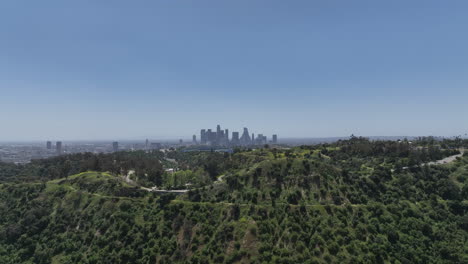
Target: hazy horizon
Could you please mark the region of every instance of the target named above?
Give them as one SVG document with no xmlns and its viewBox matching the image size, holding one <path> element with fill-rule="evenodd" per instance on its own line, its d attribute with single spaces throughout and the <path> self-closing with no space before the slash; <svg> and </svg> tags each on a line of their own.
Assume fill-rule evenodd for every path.
<svg viewBox="0 0 468 264">
<path fill-rule="evenodd" d="M 122 143 L 144 143 L 147 138 L 150 142 L 169 143 L 178 143 L 179 139 L 183 139 L 184 143 L 192 143 L 192 137 L 136 137 L 134 138 L 118 138 L 96 139 L 86 139 L 54 138 L 26 140 L 0 140 L 0 144 L 9 144 L 13 143 L 22 144 L 40 144 L 42 145 L 49 141 L 53 143 L 60 141 L 65 144 L 84 143 L 106 143 L 110 144 L 115 141 Z M 427 137 L 444 138 L 448 139 L 458 137 L 468 139 L 467 135 L 446 136 L 428 135 L 408 135 L 394 136 L 356 135 L 354 136 L 368 138 L 372 140 L 386 140 L 409 139 L 409 140 L 420 137 Z M 323 141 L 329 142 L 341 139 L 348 139 L 351 135 L 347 136 L 313 137 L 279 137 L 279 143 L 289 143 L 292 141 L 300 141 L 305 143 L 310 142 L 318 142 Z M 268 136 L 268 140 L 271 140 L 271 136 Z"/>
<path fill-rule="evenodd" d="M 5 0 L 0 6 L 0 141 L 63 140 L 111 140 L 157 138 L 189 138 L 204 128 L 215 129 L 217 124 L 232 131 L 241 131 L 246 125 L 252 133 L 277 134 L 281 138 L 301 138 L 346 137 L 350 135 L 376 136 L 429 135 L 451 137 L 468 133 L 466 118 L 468 111 L 468 37 L 466 33 L 468 1 L 395 1 L 387 2 L 365 1 L 294 1 L 199 1 L 188 3 L 141 1 L 137 3 L 119 0 L 106 3 L 93 1 L 66 2 L 55 0 L 28 2 Z"/>
</svg>

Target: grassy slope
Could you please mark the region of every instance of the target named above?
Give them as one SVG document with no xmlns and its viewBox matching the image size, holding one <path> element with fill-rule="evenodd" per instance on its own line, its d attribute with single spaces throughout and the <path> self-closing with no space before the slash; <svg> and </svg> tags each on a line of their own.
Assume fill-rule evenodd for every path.
<svg viewBox="0 0 468 264">
<path fill-rule="evenodd" d="M 145 263 L 150 262 L 175 263 L 190 259 L 192 263 L 248 262 L 307 263 L 353 262 L 378 263 L 392 263 L 396 260 L 417 263 L 428 263 L 435 260 L 447 263 L 467 260 L 467 233 L 460 226 L 460 217 L 453 213 L 446 200 L 413 202 L 403 201 L 389 205 L 379 203 L 335 205 L 331 203 L 321 204 L 311 201 L 305 204 L 289 205 L 284 196 L 274 207 L 265 201 L 255 204 L 249 202 L 205 199 L 200 202 L 190 201 L 183 197 L 146 195 L 141 197 L 129 197 L 116 194 L 120 188 L 131 187 L 108 173 L 88 172 L 41 184 L 0 184 L 0 231 L 4 235 L 0 242 L 0 263 L 7 263 L 100 263 Z M 455 169 L 453 178 L 466 174 L 466 159 L 450 165 Z M 261 159 L 266 163 L 274 157 L 269 155 Z M 251 172 L 241 171 L 238 176 Z M 247 184 L 249 192 L 254 188 Z M 269 183 L 262 178 L 262 184 Z"/>
</svg>

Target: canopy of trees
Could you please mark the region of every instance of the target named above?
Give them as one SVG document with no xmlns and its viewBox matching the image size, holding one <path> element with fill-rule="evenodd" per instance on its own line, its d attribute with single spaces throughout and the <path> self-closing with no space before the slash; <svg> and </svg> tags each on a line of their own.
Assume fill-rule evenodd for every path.
<svg viewBox="0 0 468 264">
<path fill-rule="evenodd" d="M 234 154 L 172 151 L 165 157 L 163 153 L 125 152 L 105 155 L 81 154 L 35 161 L 27 165 L 0 164 L 0 263 L 468 263 L 468 155 L 447 164 L 430 166 L 424 163 L 456 154 L 463 141 L 439 141 L 426 138 L 414 141 L 370 141 L 364 138 L 353 138 L 335 143 L 286 149 L 265 148 L 254 150 L 237 150 Z M 184 195 L 162 194 L 141 190 L 140 185 L 153 184 L 174 187 L 190 182 L 195 186 Z M 133 169 L 139 179 L 134 185 L 124 181 L 121 176 Z M 169 174 L 163 171 L 166 158 L 175 159 L 176 172 Z"/>
</svg>

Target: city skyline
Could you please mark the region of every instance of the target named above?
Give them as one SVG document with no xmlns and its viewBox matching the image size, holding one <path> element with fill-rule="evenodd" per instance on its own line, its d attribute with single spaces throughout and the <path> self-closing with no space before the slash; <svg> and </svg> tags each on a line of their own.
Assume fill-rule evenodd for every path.
<svg viewBox="0 0 468 264">
<path fill-rule="evenodd" d="M 218 124 L 215 130 L 210 128 L 206 129 L 200 129 L 200 136 L 198 142 L 195 133 L 192 137 L 192 143 L 195 145 L 227 146 L 239 146 L 260 145 L 270 143 L 274 144 L 278 143 L 278 138 L 277 134 L 273 134 L 270 141 L 268 140 L 268 136 L 264 136 L 263 133 L 259 133 L 256 138 L 254 132 L 250 135 L 248 127 L 244 127 L 241 135 L 239 131 L 232 131 L 230 136 L 228 128 L 221 129 L 221 125 Z"/>
<path fill-rule="evenodd" d="M 0 143 L 4 143 L 11 144 L 9 143 L 26 144 L 47 144 L 44 142 L 50 141 L 54 143 L 58 141 L 70 143 L 108 143 L 110 144 L 115 141 L 120 142 L 133 143 L 140 142 L 144 143 L 146 139 L 156 142 L 167 143 L 177 143 L 181 138 L 185 144 L 192 142 L 193 135 L 160 137 L 153 136 L 147 137 L 142 136 L 138 137 L 131 137 L 115 138 L 115 137 L 91 139 L 78 139 L 62 137 L 57 137 L 60 139 L 58 140 L 51 139 L 51 137 L 47 138 L 25 139 L 7 140 L 0 140 Z M 449 139 L 459 137 L 464 139 L 468 139 L 468 133 L 462 134 L 445 136 L 433 135 L 362 135 L 353 133 L 349 135 L 337 136 L 321 136 L 315 137 L 311 136 L 309 137 L 305 136 L 291 137 L 285 137 L 281 136 L 281 140 L 321 140 L 346 139 L 353 135 L 366 138 L 375 139 L 385 139 L 394 140 L 408 138 L 429 137 L 433 137 L 442 139 L 444 138 Z M 197 140 L 199 140 L 200 135 L 197 133 Z M 266 135 L 270 137 L 274 134 Z M 53 149 L 56 145 L 52 145 Z"/>
</svg>

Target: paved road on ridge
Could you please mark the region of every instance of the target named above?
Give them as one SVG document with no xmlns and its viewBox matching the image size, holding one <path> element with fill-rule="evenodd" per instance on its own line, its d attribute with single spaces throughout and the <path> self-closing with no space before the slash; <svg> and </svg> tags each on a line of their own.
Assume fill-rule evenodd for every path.
<svg viewBox="0 0 468 264">
<path fill-rule="evenodd" d="M 434 161 L 433 161 L 426 163 L 420 164 L 420 166 L 431 165 L 441 165 L 450 163 L 456 161 L 458 157 L 462 157 L 463 156 L 465 151 L 464 149 L 460 149 L 460 154 L 453 155 L 440 160 Z M 404 170 L 408 169 L 410 167 L 403 167 Z M 412 166 L 415 167 L 417 166 Z"/>
</svg>

